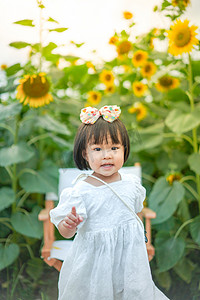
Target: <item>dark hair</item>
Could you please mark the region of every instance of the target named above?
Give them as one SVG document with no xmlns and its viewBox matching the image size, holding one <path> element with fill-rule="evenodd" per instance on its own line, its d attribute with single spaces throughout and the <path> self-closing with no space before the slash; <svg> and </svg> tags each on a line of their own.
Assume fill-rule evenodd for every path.
<svg viewBox="0 0 200 300">
<path fill-rule="evenodd" d="M 93 124 L 86 124 L 82 123 L 77 132 L 74 143 L 74 151 L 73 153 L 75 165 L 81 170 L 86 170 L 90 169 L 89 164 L 83 156 L 83 152 L 86 151 L 87 145 L 90 141 L 96 144 L 102 144 L 105 139 L 107 143 L 108 136 L 110 136 L 113 143 L 116 144 L 121 143 L 124 147 L 124 163 L 128 158 L 130 150 L 130 142 L 128 134 L 126 128 L 122 122 L 118 119 L 111 123 L 107 122 L 101 117 Z"/>
</svg>

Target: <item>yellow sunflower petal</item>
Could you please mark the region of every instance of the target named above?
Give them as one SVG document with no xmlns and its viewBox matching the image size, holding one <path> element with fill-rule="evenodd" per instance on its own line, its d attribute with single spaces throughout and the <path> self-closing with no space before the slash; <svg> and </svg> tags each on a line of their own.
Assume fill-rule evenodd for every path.
<svg viewBox="0 0 200 300">
<path fill-rule="evenodd" d="M 196 45 L 200 42 L 198 40 L 195 36 L 198 34 L 194 31 L 199 27 L 193 25 L 189 27 L 189 22 L 187 19 L 183 21 L 179 19 L 174 22 L 175 23 L 171 26 L 170 30 L 167 31 L 168 35 L 169 43 L 169 47 L 168 52 L 173 55 L 175 56 L 180 55 L 184 53 L 190 53 L 194 47 Z"/>
</svg>

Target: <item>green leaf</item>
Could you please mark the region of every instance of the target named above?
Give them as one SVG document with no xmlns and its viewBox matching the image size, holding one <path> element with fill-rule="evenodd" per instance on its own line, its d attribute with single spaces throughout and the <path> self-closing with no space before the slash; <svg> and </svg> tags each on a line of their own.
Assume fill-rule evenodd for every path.
<svg viewBox="0 0 200 300">
<path fill-rule="evenodd" d="M 0 244 L 0 258 L 1 256 L 0 263 L 0 270 L 2 270 L 13 263 L 17 258 L 19 255 L 20 250 L 18 245 L 13 243 L 5 246 L 2 244 Z"/>
<path fill-rule="evenodd" d="M 175 265 L 174 270 L 179 276 L 179 277 L 187 283 L 189 284 L 191 281 L 192 277 L 192 273 L 195 268 L 195 266 L 193 262 L 187 258 L 187 259 L 184 257 Z"/>
<path fill-rule="evenodd" d="M 17 42 L 13 42 L 9 44 L 9 46 L 19 49 L 21 49 L 31 45 L 31 44 L 25 42 L 19 41 Z"/>
<path fill-rule="evenodd" d="M 156 164 L 158 169 L 163 171 L 163 173 L 167 173 L 170 169 L 170 165 L 174 164 L 174 170 L 179 171 L 180 171 L 186 167 L 187 165 L 187 160 L 188 156 L 183 152 L 182 152 L 177 149 L 173 149 L 169 154 L 163 151 L 163 149 L 161 149 L 161 151 L 156 157 Z"/>
<path fill-rule="evenodd" d="M 174 132 L 179 134 L 190 131 L 192 129 L 196 127 L 200 124 L 200 111 L 196 110 L 190 113 L 184 113 L 179 110 L 175 109 L 170 112 L 165 121 L 165 124 Z"/>
<path fill-rule="evenodd" d="M 133 151 L 135 152 L 139 152 L 139 151 L 148 149 L 153 148 L 161 144 L 163 140 L 163 138 L 162 134 L 164 126 L 163 123 L 159 123 L 161 124 L 157 124 L 144 129 L 138 130 L 138 136 L 137 134 L 134 130 L 128 134 L 130 134 L 130 136 L 133 136 L 134 142 Z"/>
<path fill-rule="evenodd" d="M 75 45 L 78 49 L 79 48 L 86 43 L 82 42 L 84 43 L 78 43 L 80 44 L 73 42 L 75 41 L 71 41 L 71 43 Z"/>
<path fill-rule="evenodd" d="M 18 64 L 15 64 L 11 66 L 4 71 L 6 71 L 6 75 L 9 76 L 11 76 L 15 74 L 23 68 L 21 67 L 20 63 L 16 63 Z"/>
<path fill-rule="evenodd" d="M 159 232 L 156 236 L 155 242 L 156 250 L 156 258 L 158 266 L 160 272 L 164 272 L 170 269 L 175 266 L 182 257 L 184 253 L 185 247 L 185 243 L 183 239 L 179 237 L 175 240 L 173 236 L 172 238 L 168 232 Z"/>
<path fill-rule="evenodd" d="M 0 166 L 8 166 L 17 163 L 25 162 L 29 160 L 35 154 L 31 147 L 29 146 L 24 142 L 20 142 L 20 143 L 16 145 L 14 143 L 13 145 L 9 147 L 3 148 L 0 151 Z"/>
<path fill-rule="evenodd" d="M 58 47 L 57 46 L 55 43 L 51 42 L 46 46 L 44 48 L 43 46 L 42 53 L 44 56 L 50 54 L 52 51 L 53 50 Z"/>
<path fill-rule="evenodd" d="M 62 27 L 62 28 L 49 29 L 49 32 L 55 31 L 56 32 L 63 32 L 69 29 L 67 28 Z"/>
<path fill-rule="evenodd" d="M 22 188 L 23 188 L 27 191 L 25 192 L 36 193 L 43 193 L 52 192 L 57 193 L 58 183 L 58 171 L 57 167 L 47 164 L 49 163 L 44 163 L 42 169 L 38 171 L 33 170 L 33 172 L 31 173 L 23 173 L 20 177 L 19 181 Z"/>
<path fill-rule="evenodd" d="M 66 135 L 69 135 L 70 133 L 70 132 L 66 125 L 54 119 L 50 116 L 46 114 L 47 115 L 42 116 L 38 116 L 36 120 L 35 126 L 38 127 L 43 128 L 50 131 Z"/>
<path fill-rule="evenodd" d="M 194 241 L 199 245 L 200 245 L 200 216 L 196 216 L 198 217 L 195 217 L 193 222 L 190 225 L 190 232 Z"/>
<path fill-rule="evenodd" d="M 15 195 L 13 190 L 11 188 L 7 187 L 4 187 L 0 189 L 0 211 L 1 211 L 8 207 L 13 203 L 14 203 L 15 199 Z"/>
<path fill-rule="evenodd" d="M 38 216 L 40 209 L 39 207 L 34 207 L 33 211 L 30 213 L 27 212 L 26 214 L 21 212 L 17 212 L 11 215 L 11 223 L 15 230 L 19 233 L 26 236 L 33 238 L 41 239 L 43 234 L 43 231 L 42 226 L 43 228 L 42 221 L 41 223 L 38 219 Z"/>
<path fill-rule="evenodd" d="M 58 24 L 59 22 L 54 19 L 50 17 L 49 18 L 47 21 L 50 22 L 54 22 Z"/>
<path fill-rule="evenodd" d="M 158 224 L 163 222 L 170 218 L 176 210 L 178 206 L 178 205 L 183 198 L 184 196 L 185 190 L 181 183 L 177 182 L 179 181 L 174 181 L 172 185 L 169 185 L 169 184 L 164 177 L 160 177 L 155 183 L 151 192 L 148 199 L 149 207 L 156 212 L 156 219 L 152 219 L 152 224 Z"/>
<path fill-rule="evenodd" d="M 188 161 L 189 165 L 191 170 L 200 175 L 200 154 L 198 153 L 193 153 L 193 154 L 189 156 Z"/>
<path fill-rule="evenodd" d="M 7 105 L 0 104 L 0 121 L 5 120 L 6 120 L 10 117 L 12 117 L 20 113 L 22 109 L 22 105 L 20 103 L 17 102 Z"/>
<path fill-rule="evenodd" d="M 43 261 L 39 258 L 34 257 L 34 258 L 28 260 L 27 263 L 26 272 L 30 277 L 31 278 L 35 281 L 36 281 L 41 278 L 41 276 L 43 272 Z"/>
<path fill-rule="evenodd" d="M 169 290 L 169 289 L 171 285 L 171 277 L 169 273 L 170 272 L 159 272 L 157 269 L 155 272 L 156 280 L 158 281 L 159 285 L 168 290 Z"/>
<path fill-rule="evenodd" d="M 35 25 L 33 25 L 33 20 L 27 19 L 22 19 L 24 20 L 17 21 L 12 24 L 17 24 L 25 26 L 35 27 Z"/>
<path fill-rule="evenodd" d="M 46 59 L 47 60 L 54 62 L 58 61 L 58 60 L 60 56 L 61 55 L 56 54 L 52 54 L 52 52 L 56 47 L 57 49 L 57 45 L 54 43 L 50 42 L 47 46 L 42 49 L 42 57 L 43 55 Z"/>
</svg>

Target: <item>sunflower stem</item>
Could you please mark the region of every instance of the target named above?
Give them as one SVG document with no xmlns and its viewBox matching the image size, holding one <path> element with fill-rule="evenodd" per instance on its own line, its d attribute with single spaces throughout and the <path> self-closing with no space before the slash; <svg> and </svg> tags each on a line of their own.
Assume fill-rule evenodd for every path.
<svg viewBox="0 0 200 300">
<path fill-rule="evenodd" d="M 42 37 L 43 27 L 43 23 L 42 8 L 39 6 L 41 5 L 40 1 L 36 1 L 38 2 L 39 10 L 40 8 L 39 24 L 39 49 L 40 53 L 39 66 L 39 72 L 42 72 L 42 54 L 43 44 Z"/>
<path fill-rule="evenodd" d="M 193 112 L 195 107 L 194 108 L 194 103 L 193 86 L 193 81 L 192 66 L 192 62 L 190 54 L 188 54 L 189 61 L 188 66 L 188 74 L 189 86 L 189 90 L 190 98 L 189 96 L 191 108 L 191 112 Z M 197 127 L 196 127 L 192 129 L 193 143 L 193 145 L 194 153 L 198 153 L 198 148 L 197 131 Z M 199 198 L 198 196 L 199 208 L 199 212 L 200 210 L 200 178 L 199 174 L 195 173 L 196 175 L 197 191 Z"/>
<path fill-rule="evenodd" d="M 195 219 L 190 219 L 186 221 L 180 226 L 175 235 L 174 238 L 175 240 L 177 238 L 184 227 L 189 224 L 193 222 L 194 220 Z"/>
<path fill-rule="evenodd" d="M 15 198 L 15 200 L 12 205 L 12 212 L 13 214 L 16 210 L 17 191 L 17 181 L 18 183 L 17 176 L 17 166 L 16 162 L 13 166 L 12 175 L 12 188 L 14 192 Z M 15 127 L 14 144 L 15 146 L 18 142 L 18 136 L 19 124 L 19 120 L 20 116 L 18 115 L 16 116 Z"/>
</svg>

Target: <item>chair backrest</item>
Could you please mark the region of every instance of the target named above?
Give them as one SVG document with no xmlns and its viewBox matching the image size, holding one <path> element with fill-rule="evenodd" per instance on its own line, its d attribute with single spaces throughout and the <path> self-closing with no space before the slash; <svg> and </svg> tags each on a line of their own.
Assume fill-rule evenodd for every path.
<svg viewBox="0 0 200 300">
<path fill-rule="evenodd" d="M 50 199 L 53 200 L 58 200 L 59 196 L 64 188 L 71 187 L 73 186 L 73 182 L 81 173 L 88 174 L 92 174 L 93 171 L 91 170 L 84 170 L 82 171 L 76 168 L 60 168 L 59 171 L 59 178 L 58 195 L 57 195 L 53 193 L 47 193 L 46 196 L 46 200 Z M 140 179 L 141 181 L 141 168 L 140 164 L 136 164 L 136 165 L 128 167 L 123 167 L 118 171 L 122 174 L 132 174 L 138 176 Z"/>
</svg>

